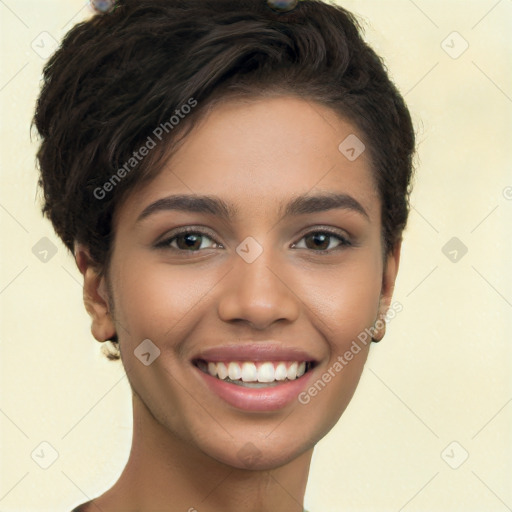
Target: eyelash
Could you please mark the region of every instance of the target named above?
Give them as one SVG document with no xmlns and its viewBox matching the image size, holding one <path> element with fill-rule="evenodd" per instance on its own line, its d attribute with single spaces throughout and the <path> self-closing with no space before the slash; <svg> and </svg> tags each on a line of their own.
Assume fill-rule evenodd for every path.
<svg viewBox="0 0 512 512">
<path fill-rule="evenodd" d="M 166 249 L 183 253 L 196 253 L 205 249 L 201 249 L 193 251 L 189 251 L 169 246 L 179 236 L 185 234 L 192 234 L 205 236 L 211 239 L 214 243 L 218 244 L 215 239 L 212 233 L 203 229 L 193 229 L 190 227 L 171 233 L 171 236 L 155 244 L 155 248 Z M 323 228 L 310 231 L 304 234 L 299 240 L 300 241 L 309 235 L 316 234 L 325 234 L 332 238 L 337 238 L 341 243 L 335 248 L 323 250 L 319 250 L 309 249 L 318 254 L 328 254 L 333 251 L 342 249 L 353 245 L 348 239 L 331 229 Z"/>
</svg>

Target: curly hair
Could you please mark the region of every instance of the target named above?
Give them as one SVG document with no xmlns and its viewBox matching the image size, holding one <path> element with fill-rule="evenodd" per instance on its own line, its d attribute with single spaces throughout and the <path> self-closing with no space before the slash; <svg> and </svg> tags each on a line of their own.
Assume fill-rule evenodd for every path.
<svg viewBox="0 0 512 512">
<path fill-rule="evenodd" d="M 43 199 L 42 213 L 50 219 L 57 234 L 72 253 L 75 241 L 87 245 L 99 273 L 108 271 L 113 238 L 112 221 L 115 210 L 127 193 L 139 183 L 152 179 L 161 169 L 164 162 L 200 119 L 219 102 L 235 97 L 292 95 L 327 106 L 357 127 L 364 136 L 382 205 L 382 235 L 384 254 L 390 252 L 402 236 L 408 218 L 415 139 L 411 118 L 404 100 L 388 76 L 384 63 L 363 39 L 361 27 L 353 15 L 341 7 L 318 0 L 302 0 L 291 12 L 275 12 L 262 0 L 119 0 L 111 12 L 96 15 L 72 27 L 44 68 L 43 82 L 33 121 L 42 140 L 37 155 Z M 142 151 L 150 140 L 155 144 L 151 151 Z"/>
</svg>

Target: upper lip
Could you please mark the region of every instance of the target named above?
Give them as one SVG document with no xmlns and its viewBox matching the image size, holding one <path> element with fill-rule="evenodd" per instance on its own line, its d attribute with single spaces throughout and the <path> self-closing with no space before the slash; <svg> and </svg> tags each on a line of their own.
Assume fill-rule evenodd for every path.
<svg viewBox="0 0 512 512">
<path fill-rule="evenodd" d="M 219 346 L 204 349 L 197 353 L 192 359 L 192 361 L 202 360 L 210 362 L 233 361 L 296 361 L 300 362 L 305 361 L 316 362 L 316 358 L 306 351 L 297 347 L 293 347 L 287 346 L 281 343 L 271 342 L 260 342 L 258 343 L 242 343 Z"/>
</svg>

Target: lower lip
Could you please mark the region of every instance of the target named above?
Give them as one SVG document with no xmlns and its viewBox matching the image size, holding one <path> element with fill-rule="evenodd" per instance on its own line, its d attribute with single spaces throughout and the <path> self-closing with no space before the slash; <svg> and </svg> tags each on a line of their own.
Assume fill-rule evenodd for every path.
<svg viewBox="0 0 512 512">
<path fill-rule="evenodd" d="M 227 403 L 239 409 L 250 411 L 270 411 L 279 410 L 297 399 L 298 395 L 306 388 L 311 378 L 313 371 L 309 371 L 302 376 L 292 381 L 274 386 L 265 388 L 248 388 L 223 381 L 204 372 L 194 365 L 195 370 L 199 373 L 210 390 L 214 392 Z"/>
</svg>

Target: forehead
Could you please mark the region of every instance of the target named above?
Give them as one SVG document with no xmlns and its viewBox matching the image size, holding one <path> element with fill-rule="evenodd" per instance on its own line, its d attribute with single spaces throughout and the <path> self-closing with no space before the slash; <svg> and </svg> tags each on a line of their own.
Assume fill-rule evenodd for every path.
<svg viewBox="0 0 512 512">
<path fill-rule="evenodd" d="M 229 216 L 242 221 L 245 217 L 272 210 L 279 214 L 283 212 L 284 205 L 292 196 L 320 193 L 337 193 L 350 195 L 363 205 L 368 214 L 377 220 L 379 216 L 378 197 L 368 152 L 363 148 L 369 144 L 356 127 L 327 107 L 315 102 L 291 96 L 278 96 L 265 98 L 231 99 L 215 105 L 190 132 L 157 176 L 150 182 L 132 192 L 120 209 L 119 215 L 125 217 L 139 215 L 146 205 L 170 194 L 214 195 L 225 200 Z"/>
</svg>

